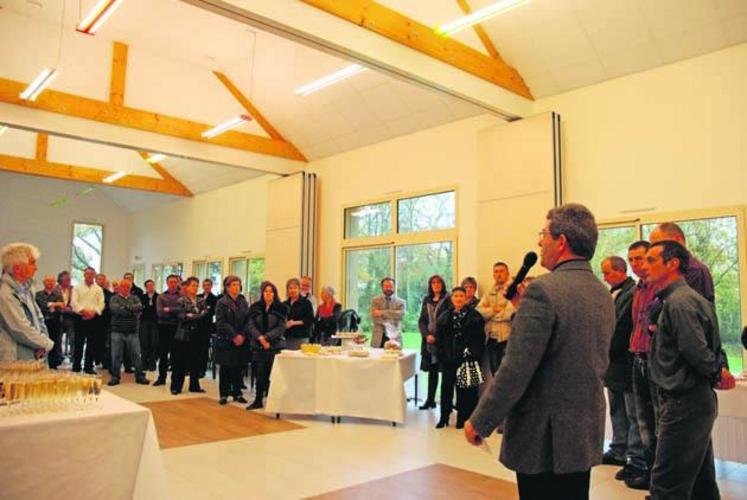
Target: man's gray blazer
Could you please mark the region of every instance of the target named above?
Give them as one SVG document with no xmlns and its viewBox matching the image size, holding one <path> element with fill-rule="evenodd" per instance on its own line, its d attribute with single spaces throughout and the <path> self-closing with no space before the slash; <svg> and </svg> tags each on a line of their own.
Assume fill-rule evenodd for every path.
<svg viewBox="0 0 747 500">
<path fill-rule="evenodd" d="M 606 408 L 603 389 L 603 377 L 608 365 L 608 352 L 615 323 L 614 305 L 608 289 L 594 276 L 588 261 L 575 260 L 562 262 L 552 272 L 534 280 L 526 290 L 513 324 L 506 354 L 491 386 L 487 389 L 470 419 L 477 432 L 486 438 L 505 417 L 506 421 L 499 460 L 508 468 L 524 474 L 536 474 L 550 471 L 561 474 L 586 471 L 602 459 Z"/>
</svg>

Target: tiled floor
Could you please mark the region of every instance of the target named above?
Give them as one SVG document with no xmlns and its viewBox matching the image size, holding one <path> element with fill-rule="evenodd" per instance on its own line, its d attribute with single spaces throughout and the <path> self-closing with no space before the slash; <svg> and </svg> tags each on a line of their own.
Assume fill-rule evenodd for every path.
<svg viewBox="0 0 747 500">
<path fill-rule="evenodd" d="M 515 483 L 514 474 L 498 463 L 495 455 L 500 446 L 500 437 L 495 435 L 487 441 L 494 454 L 469 446 L 464 440 L 462 432 L 451 427 L 440 430 L 434 429 L 438 416 L 437 411 L 419 411 L 410 403 L 405 424 L 394 428 L 388 423 L 345 418 L 342 424 L 331 424 L 327 417 L 298 417 L 291 421 L 305 427 L 291 432 L 279 432 L 166 449 L 162 451 L 173 499 L 288 499 L 312 497 L 388 478 L 392 483 L 391 494 L 365 495 L 363 498 L 400 498 L 397 492 L 406 486 L 398 474 L 441 464 Z M 176 397 L 169 394 L 168 387 L 139 386 L 128 381 L 112 388 L 112 392 L 136 402 L 169 401 L 183 401 L 192 397 L 211 398 L 218 410 L 225 409 L 217 404 L 217 384 L 206 378 L 201 383 L 207 394 L 182 394 Z M 591 498 L 604 500 L 643 499 L 645 492 L 628 489 L 613 477 L 618 467 L 601 466 L 593 469 Z M 731 500 L 747 498 L 747 465 L 719 462 L 718 469 L 722 499 Z M 195 412 L 194 420 L 206 426 L 213 425 L 219 413 Z M 348 490 L 352 494 L 333 498 L 362 498 L 353 490 Z M 244 405 L 229 403 L 244 412 Z"/>
</svg>

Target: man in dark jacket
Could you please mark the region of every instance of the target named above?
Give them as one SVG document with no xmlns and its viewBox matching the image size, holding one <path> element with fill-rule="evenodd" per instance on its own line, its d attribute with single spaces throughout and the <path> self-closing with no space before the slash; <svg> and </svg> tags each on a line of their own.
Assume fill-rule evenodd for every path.
<svg viewBox="0 0 747 500">
<path fill-rule="evenodd" d="M 658 388 L 660 410 L 657 433 L 658 445 L 651 475 L 651 498 L 657 500 L 682 499 L 715 500 L 720 498 L 716 478 L 711 433 L 717 414 L 717 398 L 712 386 L 719 374 L 721 343 L 714 305 L 685 282 L 690 255 L 683 246 L 673 241 L 662 241 L 651 245 L 646 257 L 647 279 L 658 289 L 657 296 L 662 304 L 651 346 L 649 367 L 651 379 Z"/>
<path fill-rule="evenodd" d="M 466 439 L 477 446 L 505 419 L 505 430 L 502 442 L 500 460 L 508 468 L 516 471 L 521 500 L 557 498 L 587 499 L 589 492 L 591 467 L 601 462 L 604 442 L 605 408 L 603 378 L 609 363 L 609 346 L 615 323 L 614 304 L 607 289 L 593 274 L 589 262 L 596 249 L 598 230 L 592 213 L 580 204 L 567 204 L 550 210 L 544 227 L 539 234 L 542 266 L 552 272 L 533 280 L 521 297 L 521 304 L 514 320 L 506 354 L 491 385 L 487 388 L 465 428 Z"/>
<path fill-rule="evenodd" d="M 122 279 L 119 283 L 117 293 L 112 295 L 109 301 L 109 305 L 111 317 L 111 356 L 112 362 L 110 371 L 112 377 L 107 384 L 111 386 L 119 384 L 121 366 L 125 349 L 129 352 L 129 356 L 135 366 L 136 382 L 140 384 L 148 385 L 149 381 L 145 378 L 142 367 L 138 334 L 138 317 L 143 307 L 139 298 L 130 293 L 131 282 Z"/>
<path fill-rule="evenodd" d="M 48 364 L 51 369 L 56 369 L 62 363 L 61 336 L 61 321 L 64 304 L 62 296 L 55 286 L 56 281 L 54 276 L 49 275 L 44 278 L 44 289 L 36 292 L 35 299 L 44 317 L 45 324 L 50 338 L 55 344 L 53 350 L 48 353 Z"/>
<path fill-rule="evenodd" d="M 135 296 L 139 299 L 141 299 L 144 293 L 143 289 L 142 289 L 136 285 L 134 280 L 134 276 L 132 272 L 127 272 L 123 274 L 123 279 L 128 280 L 132 284 L 130 293 Z"/>
<path fill-rule="evenodd" d="M 625 466 L 614 477 L 620 481 L 630 477 L 637 477 L 645 473 L 646 469 L 645 451 L 642 443 L 637 421 L 634 395 L 632 391 L 632 375 L 633 357 L 629 350 L 630 336 L 633 328 L 632 309 L 632 299 L 636 284 L 627 274 L 627 263 L 619 256 L 610 256 L 602 261 L 601 268 L 604 280 L 610 285 L 615 304 L 616 324 L 609 350 L 610 364 L 604 379 L 608 395 L 613 434 L 609 449 L 603 456 L 602 463 L 609 465 L 621 465 Z"/>
<path fill-rule="evenodd" d="M 169 364 L 169 358 L 175 333 L 179 322 L 179 314 L 181 310 L 179 299 L 181 296 L 179 290 L 179 276 L 172 274 L 167 277 L 167 289 L 157 297 L 156 308 L 158 318 L 159 340 L 159 361 L 158 368 L 159 374 L 154 386 L 165 385 Z"/>
<path fill-rule="evenodd" d="M 146 291 L 140 298 L 143 308 L 140 320 L 139 334 L 143 366 L 145 370 L 152 371 L 156 370 L 156 361 L 158 358 L 158 319 L 156 307 L 159 294 L 156 291 L 154 281 L 149 279 L 144 284 Z"/>
<path fill-rule="evenodd" d="M 218 297 L 212 293 L 213 281 L 209 278 L 202 281 L 203 293 L 198 294 L 197 298 L 204 300 L 207 307 L 207 312 L 203 318 L 200 328 L 200 336 L 201 347 L 199 361 L 199 369 L 203 378 L 207 369 L 208 355 L 211 338 L 215 332 L 215 325 L 214 321 Z"/>
</svg>

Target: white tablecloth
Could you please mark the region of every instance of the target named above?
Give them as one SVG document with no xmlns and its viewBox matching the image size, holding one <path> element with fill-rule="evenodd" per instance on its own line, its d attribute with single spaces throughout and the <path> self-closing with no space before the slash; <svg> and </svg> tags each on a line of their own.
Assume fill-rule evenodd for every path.
<svg viewBox="0 0 747 500">
<path fill-rule="evenodd" d="M 715 455 L 718 459 L 747 463 L 747 381 L 739 381 L 735 389 L 727 391 L 717 391 L 719 406 L 719 415 L 716 421 L 712 435 Z"/>
<path fill-rule="evenodd" d="M 0 415 L 0 498 L 49 500 L 60 498 L 101 499 L 157 499 L 168 498 L 167 481 L 151 411 L 103 390 L 98 402 L 87 409 L 68 412 L 31 415 Z"/>
<path fill-rule="evenodd" d="M 271 384 L 266 409 L 270 413 L 315 414 L 368 418 L 402 423 L 405 417 L 406 401 L 404 382 L 415 374 L 416 351 L 405 351 L 401 358 L 384 358 L 382 349 L 371 349 L 371 356 L 367 358 L 356 358 L 345 355 L 325 356 L 306 356 L 299 352 L 287 353 L 276 356 L 271 376 Z"/>
</svg>

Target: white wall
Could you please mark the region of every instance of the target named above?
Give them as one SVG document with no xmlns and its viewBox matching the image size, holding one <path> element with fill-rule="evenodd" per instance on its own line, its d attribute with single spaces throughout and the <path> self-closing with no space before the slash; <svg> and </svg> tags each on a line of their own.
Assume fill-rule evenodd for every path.
<svg viewBox="0 0 747 500">
<path fill-rule="evenodd" d="M 625 217 L 624 212 L 646 209 L 661 212 L 747 203 L 747 50 L 747 43 L 713 53 L 540 100 L 535 103 L 535 112 L 556 111 L 562 116 L 566 199 L 585 202 L 601 220 Z"/>
<path fill-rule="evenodd" d="M 84 184 L 40 178 L 12 173 L 0 173 L 0 246 L 15 241 L 26 241 L 40 248 L 39 270 L 36 277 L 39 285 L 44 274 L 55 274 L 64 269 L 71 269 L 72 222 L 83 222 L 103 224 L 104 230 L 102 273 L 119 277 L 128 269 L 128 235 L 127 212 L 110 200 L 101 190 L 97 189 L 87 194 L 81 194 L 88 186 Z M 52 207 L 51 203 L 64 198 L 69 200 L 64 206 Z"/>
<path fill-rule="evenodd" d="M 270 202 L 267 197 L 267 183 L 277 176 L 267 175 L 205 193 L 154 209 L 131 214 L 128 221 L 130 233 L 129 262 L 146 262 L 146 276 L 151 277 L 151 264 L 175 261 L 184 263 L 185 274 L 191 273 L 193 260 L 211 257 L 224 258 L 224 272 L 228 271 L 228 257 L 250 253 L 263 253 L 265 245 L 266 212 L 275 202 Z"/>
</svg>

